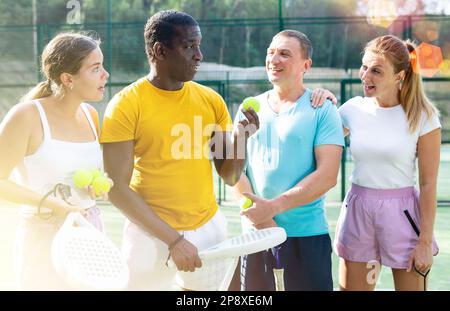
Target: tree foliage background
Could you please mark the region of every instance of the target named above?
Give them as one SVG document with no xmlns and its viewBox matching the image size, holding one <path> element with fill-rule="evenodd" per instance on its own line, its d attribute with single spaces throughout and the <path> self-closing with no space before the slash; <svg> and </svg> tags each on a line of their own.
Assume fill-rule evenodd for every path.
<svg viewBox="0 0 450 311">
<path fill-rule="evenodd" d="M 377 36 L 389 33 L 402 37 L 408 34 L 419 43 L 425 41 L 441 47 L 444 57 L 450 61 L 450 16 L 444 16 L 442 4 L 449 3 L 442 0 L 110 0 L 0 0 L 0 88 L 0 117 L 13 105 L 28 88 L 39 80 L 39 56 L 46 43 L 58 32 L 70 30 L 91 31 L 101 38 L 106 67 L 111 72 L 109 95 L 106 100 L 124 85 L 147 73 L 148 66 L 144 48 L 143 30 L 146 20 L 157 11 L 171 9 L 187 12 L 199 21 L 203 35 L 202 48 L 205 62 L 241 67 L 263 66 L 267 48 L 273 35 L 281 29 L 297 29 L 307 34 L 314 47 L 313 68 L 324 68 L 318 72 L 328 79 L 330 71 L 356 69 L 360 67 L 362 49 L 367 42 Z M 410 25 L 397 20 L 388 28 L 368 24 L 366 16 L 370 5 L 377 2 L 381 3 L 394 2 L 403 21 L 406 15 L 415 15 L 417 20 Z M 251 86 L 244 75 L 242 85 L 230 87 L 224 96 L 227 102 L 238 103 L 243 97 L 268 87 L 267 85 Z M 81 7 L 80 24 L 68 25 L 69 3 L 78 2 Z M 442 101 L 447 98 L 442 85 L 426 86 L 436 96 L 441 93 Z M 321 85 L 340 95 L 339 83 Z M 441 15 L 442 19 L 435 21 L 425 14 Z M 282 4 L 282 19 L 279 19 L 279 3 Z M 217 80 L 227 79 L 218 71 Z M 448 116 L 447 109 L 442 109 L 443 115 Z M 431 28 L 437 35 L 429 36 Z M 107 3 L 111 3 L 110 17 Z"/>
<path fill-rule="evenodd" d="M 81 7 L 81 29 L 97 31 L 105 43 L 104 47 L 110 49 L 105 55 L 112 57 L 111 64 L 115 70 L 135 71 L 147 70 L 143 45 L 143 27 L 147 18 L 159 10 L 174 9 L 185 11 L 200 21 L 204 39 L 202 45 L 205 61 L 242 67 L 259 66 L 263 64 L 266 50 L 271 38 L 280 28 L 278 17 L 278 0 L 112 0 L 112 36 L 108 37 L 107 20 L 107 0 L 79 0 Z M 346 22 L 332 21 L 332 17 L 345 17 L 364 14 L 367 9 L 367 1 L 361 0 L 334 1 L 330 0 L 283 0 L 282 5 L 285 28 L 297 29 L 306 33 L 310 38 L 314 47 L 314 65 L 318 67 L 357 68 L 360 62 L 360 54 L 364 44 L 375 36 L 386 33 L 388 29 L 369 25 L 363 18 L 356 21 L 349 18 Z M 34 15 L 36 25 L 49 25 L 39 39 L 39 46 L 41 50 L 45 43 L 54 33 L 64 29 L 61 25 L 66 24 L 68 11 L 66 7 L 68 0 L 0 0 L 0 25 L 9 27 L 8 35 L 0 33 L 0 51 L 2 58 L 12 58 L 26 53 L 28 58 L 32 48 L 32 29 L 21 30 L 13 26 L 32 25 Z M 411 1 L 416 6 L 407 14 L 424 14 L 425 1 L 431 6 L 434 0 L 395 0 L 397 4 L 411 7 Z M 439 43 L 450 42 L 450 25 L 446 22 L 440 25 Z M 390 29 L 394 34 L 402 36 L 402 32 Z M 329 20 L 315 19 L 328 16 Z M 33 1 L 37 6 L 33 14 Z M 113 42 L 106 42 L 110 37 Z M 6 31 L 0 27 L 0 32 Z"/>
</svg>

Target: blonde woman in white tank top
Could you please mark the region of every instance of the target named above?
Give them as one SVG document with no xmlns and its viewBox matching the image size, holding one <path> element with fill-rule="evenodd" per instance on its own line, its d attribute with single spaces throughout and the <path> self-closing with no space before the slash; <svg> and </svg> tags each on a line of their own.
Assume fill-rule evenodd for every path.
<svg viewBox="0 0 450 311">
<path fill-rule="evenodd" d="M 102 155 L 97 133 L 98 115 L 93 107 L 83 101 L 99 101 L 103 98 L 106 82 L 109 75 L 102 66 L 103 58 L 98 41 L 84 35 L 71 33 L 57 35 L 45 48 L 42 57 L 42 68 L 47 80 L 40 83 L 26 95 L 22 101 L 11 109 L 0 124 L 0 199 L 22 205 L 21 216 L 15 247 L 17 279 L 19 287 L 26 290 L 65 290 L 70 289 L 57 275 L 51 263 L 50 249 L 52 240 L 68 213 L 75 211 L 83 213 L 98 229 L 103 230 L 99 211 L 95 204 L 95 199 L 87 189 L 77 189 L 73 184 L 73 174 L 78 168 L 102 169 Z M 70 204 L 56 196 L 43 197 L 59 183 L 70 186 L 71 197 Z"/>
</svg>

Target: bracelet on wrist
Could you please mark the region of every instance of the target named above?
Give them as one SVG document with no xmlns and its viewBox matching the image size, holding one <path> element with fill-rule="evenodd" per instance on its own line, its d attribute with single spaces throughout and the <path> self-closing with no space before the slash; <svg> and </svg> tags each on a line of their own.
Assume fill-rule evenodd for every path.
<svg viewBox="0 0 450 311">
<path fill-rule="evenodd" d="M 177 244 L 182 240 L 185 238 L 183 237 L 185 236 L 181 235 L 171 243 L 168 246 L 168 250 L 171 251 L 176 245 Z"/>
<path fill-rule="evenodd" d="M 171 257 L 171 251 L 180 241 L 184 239 L 184 237 L 185 236 L 181 235 L 171 243 L 168 246 L 169 253 L 165 263 L 165 264 L 168 268 L 169 266 L 168 264 Z"/>
</svg>

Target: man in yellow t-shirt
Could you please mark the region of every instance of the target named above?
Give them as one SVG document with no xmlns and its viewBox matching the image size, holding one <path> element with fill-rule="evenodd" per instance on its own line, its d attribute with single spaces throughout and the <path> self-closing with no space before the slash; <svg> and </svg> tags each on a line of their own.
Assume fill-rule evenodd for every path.
<svg viewBox="0 0 450 311">
<path fill-rule="evenodd" d="M 101 138 L 103 146 L 105 169 L 115 184 L 110 194 L 110 200 L 128 217 L 124 230 L 123 250 L 131 270 L 130 289 L 170 289 L 174 275 L 178 285 L 185 289 L 198 290 L 212 289 L 215 285 L 196 281 L 191 272 L 202 265 L 197 251 L 226 239 L 226 218 L 219 212 L 214 194 L 211 158 L 218 173 L 230 186 L 237 182 L 245 164 L 245 147 L 247 138 L 259 128 L 259 120 L 253 109 L 243 110 L 245 118 L 234 131 L 229 113 L 221 96 L 211 89 L 191 81 L 202 59 L 200 48 L 201 34 L 198 24 L 192 17 L 184 13 L 173 11 L 162 11 L 151 17 L 146 24 L 144 36 L 150 67 L 150 73 L 122 90 L 110 102 L 105 113 Z M 170 255 L 178 270 L 167 268 L 164 263 Z"/>
</svg>

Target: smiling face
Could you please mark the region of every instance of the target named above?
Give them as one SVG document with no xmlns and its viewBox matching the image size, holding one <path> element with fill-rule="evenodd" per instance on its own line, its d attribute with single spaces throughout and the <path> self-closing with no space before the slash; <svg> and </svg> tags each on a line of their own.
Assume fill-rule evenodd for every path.
<svg viewBox="0 0 450 311">
<path fill-rule="evenodd" d="M 167 72 L 172 81 L 183 82 L 191 81 L 194 77 L 203 58 L 200 48 L 202 37 L 200 29 L 198 26 L 189 26 L 187 27 L 177 26 L 177 35 L 172 39 L 171 46 L 164 46 L 166 68 Z"/>
<path fill-rule="evenodd" d="M 102 100 L 105 92 L 105 87 L 109 74 L 103 67 L 103 55 L 99 47 L 90 52 L 88 55 L 82 62 L 80 70 L 74 75 L 72 75 L 73 83 L 73 88 L 69 91 L 72 92 L 82 99 L 82 101 L 93 101 L 93 102 Z"/>
<path fill-rule="evenodd" d="M 267 51 L 266 60 L 266 72 L 271 83 L 275 85 L 288 85 L 292 83 L 298 83 L 298 81 L 303 81 L 303 74 L 310 68 L 312 63 L 310 59 L 306 59 L 302 54 L 300 43 L 296 38 L 283 35 L 279 35 L 274 37 Z"/>
<path fill-rule="evenodd" d="M 402 73 L 395 74 L 394 68 L 390 61 L 382 55 L 369 51 L 364 54 L 362 61 L 362 65 L 359 72 L 359 76 L 362 82 L 365 96 L 370 97 L 375 97 L 384 101 L 391 101 L 397 99 L 399 92 L 399 84 L 402 77 Z"/>
</svg>

